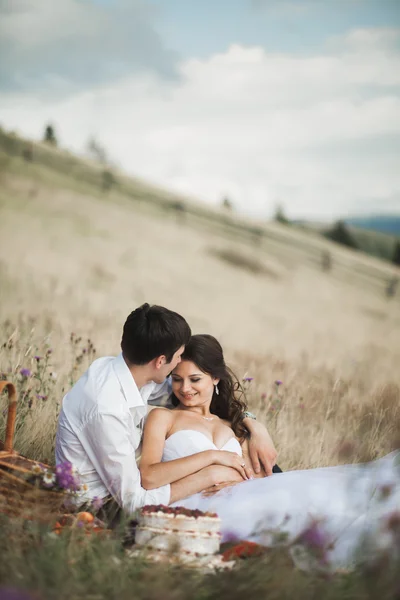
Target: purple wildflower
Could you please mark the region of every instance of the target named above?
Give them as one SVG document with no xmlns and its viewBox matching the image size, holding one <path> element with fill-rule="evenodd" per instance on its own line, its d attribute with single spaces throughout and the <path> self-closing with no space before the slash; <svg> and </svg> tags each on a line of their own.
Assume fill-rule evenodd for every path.
<svg viewBox="0 0 400 600">
<path fill-rule="evenodd" d="M 323 548 L 326 542 L 326 538 L 320 529 L 317 523 L 312 523 L 309 527 L 302 532 L 301 537 L 302 541 L 308 546 L 314 548 Z"/>
<path fill-rule="evenodd" d="M 5 587 L 1 586 L 0 589 L 0 598 L 3 600 L 33 600 L 31 594 L 25 590 L 14 587 L 9 586 Z"/>
<path fill-rule="evenodd" d="M 23 377 L 28 378 L 30 377 L 32 373 L 31 373 L 30 369 L 26 368 L 22 368 L 20 371 L 20 373 Z"/>
<path fill-rule="evenodd" d="M 243 380 L 245 382 L 249 382 L 253 381 L 254 378 L 252 377 L 244 377 Z"/>
<path fill-rule="evenodd" d="M 49 348 L 46 353 L 47 356 L 50 356 L 52 354 L 52 350 L 53 349 Z"/>
<path fill-rule="evenodd" d="M 240 539 L 236 533 L 232 531 L 229 531 L 224 534 L 223 535 L 223 543 L 236 543 Z"/>
<path fill-rule="evenodd" d="M 37 355 L 35 356 L 34 357 L 37 362 L 39 362 L 42 358 L 42 357 Z"/>
<path fill-rule="evenodd" d="M 101 509 L 103 505 L 103 499 L 96 496 L 92 498 L 92 506 L 95 511 L 97 511 Z"/>
<path fill-rule="evenodd" d="M 329 542 L 326 534 L 322 530 L 319 525 L 318 522 L 314 521 L 300 534 L 299 541 L 306 546 L 313 555 L 319 559 L 320 563 L 325 564 L 327 563 L 326 551 L 329 546 Z"/>
<path fill-rule="evenodd" d="M 36 398 L 40 400 L 47 400 L 47 395 L 44 395 L 36 394 Z"/>
<path fill-rule="evenodd" d="M 280 380 L 276 380 L 275 383 L 276 386 L 278 387 L 284 383 Z"/>
<path fill-rule="evenodd" d="M 78 476 L 75 476 L 74 471 L 73 465 L 69 461 L 65 461 L 56 466 L 55 471 L 57 479 L 57 484 L 62 488 L 73 491 L 77 491 L 79 487 L 79 480 Z"/>
<path fill-rule="evenodd" d="M 390 515 L 387 521 L 387 529 L 393 533 L 394 535 L 399 537 L 400 540 L 400 511 L 396 510 Z"/>
</svg>

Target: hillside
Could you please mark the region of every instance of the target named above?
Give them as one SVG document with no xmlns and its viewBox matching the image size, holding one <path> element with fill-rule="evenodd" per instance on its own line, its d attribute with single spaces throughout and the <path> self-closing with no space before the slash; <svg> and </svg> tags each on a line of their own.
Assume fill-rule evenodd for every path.
<svg viewBox="0 0 400 600">
<path fill-rule="evenodd" d="M 19 372 L 21 367 L 35 370 L 33 410 L 26 405 L 17 432 L 17 447 L 27 455 L 52 460 L 56 419 L 63 393 L 86 367 L 92 356 L 87 354 L 88 337 L 94 342 L 98 356 L 118 353 L 122 325 L 130 310 L 145 301 L 162 304 L 183 313 L 195 332 L 212 333 L 223 343 L 228 361 L 240 376 L 254 377 L 249 396 L 250 406 L 266 421 L 280 448 L 280 462 L 287 468 L 334 464 L 338 459 L 338 435 L 356 439 L 359 428 L 378 401 L 383 403 L 376 414 L 398 405 L 398 381 L 400 314 L 400 289 L 389 299 L 385 290 L 398 272 L 392 265 L 332 243 L 318 235 L 275 224 L 253 223 L 174 195 L 120 173 L 113 173 L 115 184 L 106 192 L 101 186 L 102 169 L 67 153 L 39 145 L 29 146 L 32 152 L 28 160 L 22 156 L 27 142 L 3 134 L 0 155 L 0 374 L 17 381 L 22 395 L 30 392 Z M 371 435 L 362 442 L 356 457 L 370 456 L 391 448 L 391 432 L 392 417 L 370 425 Z M 47 348 L 52 350 L 46 381 L 33 356 L 47 356 Z M 282 401 L 276 413 L 274 380 L 284 380 Z M 329 254 L 332 269 L 324 272 L 321 265 Z M 0 416 L 0 438 L 5 427 Z M 52 399 L 38 404 L 43 395 Z M 0 415 L 5 405 L 0 398 Z"/>
<path fill-rule="evenodd" d="M 332 338 L 342 337 L 335 320 L 340 316 L 341 327 L 353 327 L 355 314 L 361 325 L 353 333 L 352 345 L 363 338 L 366 331 L 378 323 L 389 325 L 385 290 L 388 282 L 397 272 L 392 266 L 337 246 L 324 239 L 276 224 L 258 224 L 194 203 L 118 173 L 114 174 L 117 184 L 106 193 L 101 188 L 99 167 L 64 152 L 39 145 L 33 147 L 33 161 L 21 158 L 25 142 L 2 132 L 1 245 L 0 253 L 2 276 L 8 283 L 2 286 L 2 313 L 25 311 L 27 306 L 63 310 L 59 322 L 68 322 L 73 314 L 74 327 L 83 326 L 88 312 L 102 321 L 113 319 L 117 326 L 107 328 L 116 344 L 120 322 L 132 307 L 146 300 L 171 306 L 183 312 L 197 331 L 211 330 L 232 347 L 265 351 L 280 348 L 293 352 L 307 347 L 317 338 L 332 348 Z M 328 251 L 332 258 L 332 270 L 329 274 L 321 273 L 322 254 Z"/>
</svg>

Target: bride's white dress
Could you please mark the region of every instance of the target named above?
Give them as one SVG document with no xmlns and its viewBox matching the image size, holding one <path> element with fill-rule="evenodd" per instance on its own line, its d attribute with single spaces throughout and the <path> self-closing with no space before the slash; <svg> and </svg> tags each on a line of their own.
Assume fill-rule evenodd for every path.
<svg viewBox="0 0 400 600">
<path fill-rule="evenodd" d="M 320 541 L 322 535 L 325 558 L 332 567 L 351 567 L 357 559 L 361 548 L 365 551 L 368 539 L 368 548 L 387 548 L 394 544 L 394 536 L 390 529 L 390 518 L 400 510 L 400 451 L 395 451 L 383 458 L 366 464 L 330 467 L 280 473 L 266 478 L 251 480 L 224 489 L 212 496 L 205 497 L 197 494 L 171 505 L 216 512 L 222 520 L 222 542 L 234 539 L 253 541 L 268 546 L 278 543 L 276 532 L 286 533 L 286 543 L 293 545 L 302 533 L 314 522 L 314 539 L 316 522 Z M 211 449 L 218 449 L 205 434 L 194 430 L 180 430 L 171 435 L 165 442 L 162 460 L 169 461 Z M 227 450 L 241 454 L 241 446 L 235 438 L 231 438 L 220 450 Z"/>
</svg>

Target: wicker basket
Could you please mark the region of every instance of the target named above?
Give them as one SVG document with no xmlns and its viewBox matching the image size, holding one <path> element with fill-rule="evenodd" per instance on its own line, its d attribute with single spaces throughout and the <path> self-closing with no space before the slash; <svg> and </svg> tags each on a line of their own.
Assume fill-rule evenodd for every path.
<svg viewBox="0 0 400 600">
<path fill-rule="evenodd" d="M 37 463 L 18 454 L 13 448 L 17 403 L 17 396 L 15 387 L 12 383 L 5 381 L 0 381 L 0 394 L 7 388 L 9 400 L 5 439 L 4 443 L 0 441 L 0 512 L 13 517 L 49 521 L 61 512 L 61 507 L 65 498 L 65 493 L 39 488 L 33 475 L 32 468 Z"/>
</svg>

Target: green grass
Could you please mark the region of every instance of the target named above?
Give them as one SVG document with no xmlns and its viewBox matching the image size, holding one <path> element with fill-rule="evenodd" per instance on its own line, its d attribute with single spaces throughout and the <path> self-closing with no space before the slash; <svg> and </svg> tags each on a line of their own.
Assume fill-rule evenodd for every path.
<svg viewBox="0 0 400 600">
<path fill-rule="evenodd" d="M 53 600 L 75 599 L 90 600 L 114 599 L 157 600 L 211 600 L 217 598 L 221 600 L 281 599 L 312 600 L 351 600 L 395 600 L 398 596 L 398 565 L 391 563 L 387 557 L 381 563 L 371 563 L 350 574 L 341 575 L 311 574 L 294 569 L 286 551 L 279 549 L 257 558 L 239 560 L 233 570 L 206 574 L 180 566 L 172 567 L 146 562 L 142 559 L 127 556 L 118 533 L 108 537 L 85 536 L 81 530 L 73 529 L 58 536 L 52 533 L 50 527 L 29 522 L 11 521 L 0 517 L 0 533 L 2 541 L 2 549 L 0 565 L 0 585 L 28 591 L 38 598 Z"/>
<path fill-rule="evenodd" d="M 359 248 L 364 252 L 373 256 L 392 262 L 393 259 L 396 242 L 399 238 L 393 235 L 372 231 L 354 227 L 350 227 L 350 231 Z"/>
</svg>

